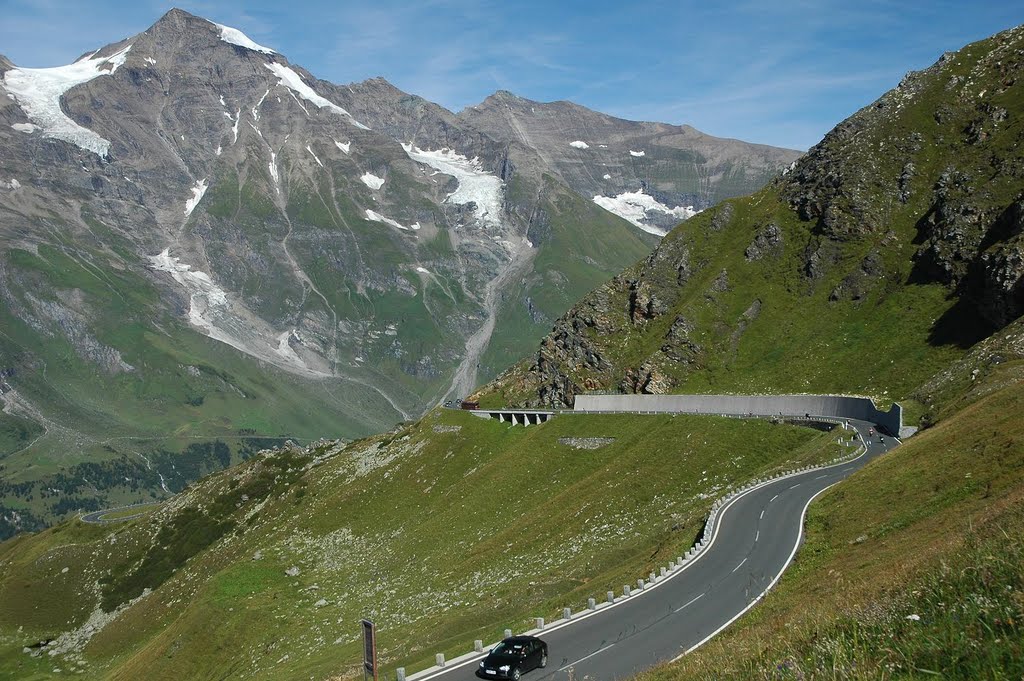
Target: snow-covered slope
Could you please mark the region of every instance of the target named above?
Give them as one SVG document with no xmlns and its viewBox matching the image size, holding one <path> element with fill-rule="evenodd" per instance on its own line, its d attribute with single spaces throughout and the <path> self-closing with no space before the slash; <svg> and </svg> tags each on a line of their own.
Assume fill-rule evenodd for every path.
<svg viewBox="0 0 1024 681">
<path fill-rule="evenodd" d="M 3 86 L 17 101 L 33 125 L 39 128 L 44 136 L 62 140 L 103 157 L 107 156 L 111 143 L 95 132 L 80 125 L 73 120 L 61 109 L 61 97 L 72 87 L 86 83 L 101 76 L 113 74 L 124 63 L 131 48 L 130 44 L 107 57 L 95 57 L 97 53 L 66 66 L 46 68 L 13 68 L 3 75 Z M 19 131 L 32 133 L 34 129 L 24 124 L 14 124 Z"/>
</svg>

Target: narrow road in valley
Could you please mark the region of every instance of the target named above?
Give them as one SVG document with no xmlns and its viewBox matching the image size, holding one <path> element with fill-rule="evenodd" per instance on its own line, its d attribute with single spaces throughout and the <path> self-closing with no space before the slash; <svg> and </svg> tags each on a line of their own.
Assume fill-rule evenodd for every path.
<svg viewBox="0 0 1024 681">
<path fill-rule="evenodd" d="M 81 521 L 92 524 L 105 524 L 130 520 L 139 517 L 152 509 L 141 510 L 137 513 L 127 515 L 112 519 L 105 519 L 105 516 L 114 513 L 135 508 L 154 507 L 163 503 L 162 501 L 149 501 L 97 511 L 79 516 Z"/>
<path fill-rule="evenodd" d="M 548 666 L 527 674 L 527 681 L 585 679 L 593 681 L 625 678 L 657 664 L 693 650 L 724 629 L 756 603 L 772 587 L 790 563 L 802 541 L 804 514 L 813 499 L 898 443 L 896 439 L 869 434 L 874 423 L 851 421 L 867 444 L 865 452 L 854 460 L 765 482 L 730 500 L 717 514 L 710 544 L 693 560 L 648 587 L 626 598 L 617 598 L 615 604 L 576 614 L 568 624 L 551 626 L 538 634 L 549 646 Z M 417 677 L 417 680 L 469 681 L 474 678 L 482 654 L 449 668 Z"/>
</svg>

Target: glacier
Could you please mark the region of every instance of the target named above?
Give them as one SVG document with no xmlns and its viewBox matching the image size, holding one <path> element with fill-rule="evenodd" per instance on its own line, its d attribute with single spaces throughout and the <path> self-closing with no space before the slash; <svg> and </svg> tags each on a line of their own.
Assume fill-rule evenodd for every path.
<svg viewBox="0 0 1024 681">
<path fill-rule="evenodd" d="M 211 22 L 219 29 L 220 39 L 224 42 L 267 54 L 277 54 L 274 50 L 258 44 L 253 41 L 240 30 L 224 25 Z"/>
<path fill-rule="evenodd" d="M 42 129 L 44 136 L 59 139 L 106 158 L 111 143 L 96 133 L 76 123 L 61 109 L 61 97 L 72 87 L 86 83 L 100 76 L 113 74 L 124 63 L 131 48 L 130 44 L 108 57 L 93 58 L 95 53 L 70 65 L 46 68 L 13 68 L 3 75 L 3 85 L 18 103 L 32 123 Z"/>
<path fill-rule="evenodd" d="M 611 212 L 625 219 L 642 230 L 660 237 L 665 235 L 667 231 L 641 222 L 646 218 L 648 212 L 660 212 L 677 218 L 681 221 L 690 218 L 699 212 L 691 206 L 682 206 L 673 208 L 659 202 L 654 197 L 647 194 L 641 189 L 635 192 L 625 192 L 613 197 L 599 195 L 593 196 L 593 202 Z"/>
<path fill-rule="evenodd" d="M 435 151 L 423 150 L 411 144 L 402 143 L 402 147 L 411 159 L 429 166 L 444 174 L 455 177 L 458 182 L 458 188 L 446 198 L 447 202 L 462 205 L 472 202 L 476 204 L 474 217 L 481 223 L 500 224 L 504 188 L 501 179 L 484 170 L 478 158 L 469 159 L 448 148 Z"/>
</svg>

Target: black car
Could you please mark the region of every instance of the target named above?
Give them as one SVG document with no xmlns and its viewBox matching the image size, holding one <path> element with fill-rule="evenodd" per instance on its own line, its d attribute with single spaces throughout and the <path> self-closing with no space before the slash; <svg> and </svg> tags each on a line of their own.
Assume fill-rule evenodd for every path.
<svg viewBox="0 0 1024 681">
<path fill-rule="evenodd" d="M 521 675 L 533 669 L 546 667 L 548 654 L 547 644 L 540 639 L 532 636 L 516 636 L 505 639 L 492 648 L 486 658 L 480 662 L 475 674 L 481 678 L 497 678 L 518 680 Z"/>
</svg>

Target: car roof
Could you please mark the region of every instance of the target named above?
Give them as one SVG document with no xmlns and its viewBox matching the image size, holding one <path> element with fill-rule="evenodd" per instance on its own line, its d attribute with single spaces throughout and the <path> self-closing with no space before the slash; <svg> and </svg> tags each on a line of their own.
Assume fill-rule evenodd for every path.
<svg viewBox="0 0 1024 681">
<path fill-rule="evenodd" d="M 503 642 L 508 643 L 537 641 L 541 639 L 533 636 L 525 635 L 518 635 L 520 636 L 515 636 L 504 639 Z"/>
</svg>

